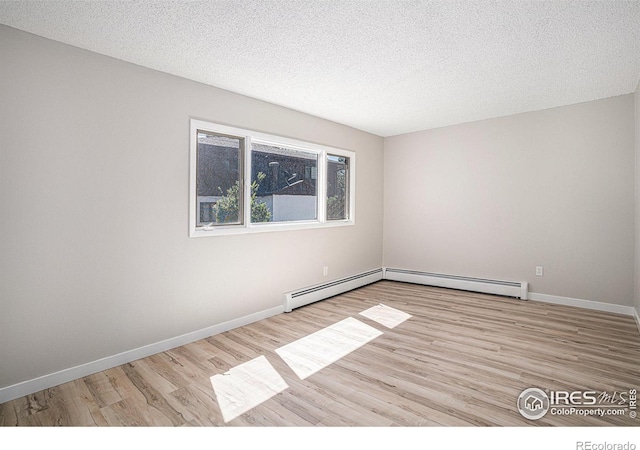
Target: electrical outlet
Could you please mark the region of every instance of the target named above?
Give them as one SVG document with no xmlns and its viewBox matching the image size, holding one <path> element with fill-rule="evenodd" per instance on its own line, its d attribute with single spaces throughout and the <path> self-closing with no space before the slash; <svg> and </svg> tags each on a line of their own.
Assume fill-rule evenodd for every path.
<svg viewBox="0 0 640 450">
<path fill-rule="evenodd" d="M 542 277 L 544 272 L 543 271 L 543 266 L 536 266 L 536 276 L 538 276 Z"/>
<path fill-rule="evenodd" d="M 323 269 L 323 276 L 328 276 L 328 268 L 329 270 L 328 266 L 324 266 Z"/>
</svg>

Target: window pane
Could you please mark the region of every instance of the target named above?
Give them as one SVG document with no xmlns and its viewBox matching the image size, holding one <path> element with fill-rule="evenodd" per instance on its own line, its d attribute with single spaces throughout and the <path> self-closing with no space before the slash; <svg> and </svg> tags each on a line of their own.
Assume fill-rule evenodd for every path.
<svg viewBox="0 0 640 450">
<path fill-rule="evenodd" d="M 241 187 L 243 138 L 224 136 L 198 130 L 197 137 L 197 178 L 196 182 L 198 226 L 230 224 L 241 224 L 243 216 L 242 209 L 242 191 Z"/>
<path fill-rule="evenodd" d="M 317 219 L 317 171 L 318 157 L 315 153 L 269 145 L 253 143 L 252 147 L 251 164 L 252 175 L 251 182 L 251 219 L 252 223 L 263 222 L 279 222 L 313 220 Z"/>
<path fill-rule="evenodd" d="M 327 220 L 341 220 L 348 219 L 348 214 L 349 208 L 348 201 L 349 197 L 348 193 L 349 185 L 349 158 L 345 157 L 331 155 L 327 155 Z"/>
</svg>

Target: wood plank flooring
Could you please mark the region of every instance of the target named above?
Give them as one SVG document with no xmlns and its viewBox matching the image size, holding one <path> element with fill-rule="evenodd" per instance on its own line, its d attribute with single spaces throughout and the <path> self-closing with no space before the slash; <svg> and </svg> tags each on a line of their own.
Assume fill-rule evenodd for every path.
<svg viewBox="0 0 640 450">
<path fill-rule="evenodd" d="M 632 317 L 536 302 L 386 281 L 381 282 L 299 309 L 30 395 L 0 405 L 0 425 L 7 426 L 432 426 L 580 426 L 640 425 L 640 419 L 623 416 L 592 417 L 547 415 L 538 421 L 524 419 L 515 406 L 520 392 L 530 387 L 552 390 L 626 391 L 640 388 L 640 335 Z M 382 331 L 382 335 L 302 381 L 276 353 L 276 349 L 351 316 Z M 288 384 L 290 388 L 225 424 L 209 378 L 263 354 Z M 413 316 L 391 330 L 358 313 L 381 303 Z"/>
</svg>

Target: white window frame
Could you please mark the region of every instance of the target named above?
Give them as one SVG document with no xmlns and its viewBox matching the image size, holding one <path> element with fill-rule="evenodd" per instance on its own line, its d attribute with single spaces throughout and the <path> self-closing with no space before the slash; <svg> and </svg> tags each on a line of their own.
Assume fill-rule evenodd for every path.
<svg viewBox="0 0 640 450">
<path fill-rule="evenodd" d="M 191 119 L 190 124 L 189 227 L 189 236 L 193 238 L 291 230 L 295 230 L 349 226 L 355 225 L 356 153 L 351 151 L 254 131 L 195 119 Z M 257 143 L 290 148 L 316 154 L 318 155 L 316 188 L 317 198 L 317 220 L 251 223 L 251 209 L 250 205 L 251 189 L 251 150 L 253 141 Z M 243 205 L 243 224 L 204 226 L 197 226 L 197 135 L 198 131 L 244 138 L 244 161 L 242 185 Z M 348 218 L 341 220 L 327 220 L 326 215 L 327 191 L 327 154 L 349 158 L 349 179 Z"/>
</svg>

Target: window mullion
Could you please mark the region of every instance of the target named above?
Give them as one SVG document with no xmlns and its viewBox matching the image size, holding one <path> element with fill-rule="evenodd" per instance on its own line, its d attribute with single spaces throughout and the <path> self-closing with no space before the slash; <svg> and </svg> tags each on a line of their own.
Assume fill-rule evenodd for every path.
<svg viewBox="0 0 640 450">
<path fill-rule="evenodd" d="M 246 136 L 245 139 L 243 178 L 243 202 L 244 206 L 243 210 L 244 216 L 244 223 L 246 228 L 250 228 L 252 226 L 251 219 L 251 150 L 252 147 L 251 136 Z"/>
<path fill-rule="evenodd" d="M 325 151 L 322 151 L 318 156 L 318 173 L 317 182 L 318 202 L 317 206 L 318 220 L 321 224 L 327 222 L 326 213 L 327 191 L 327 156 Z"/>
</svg>

